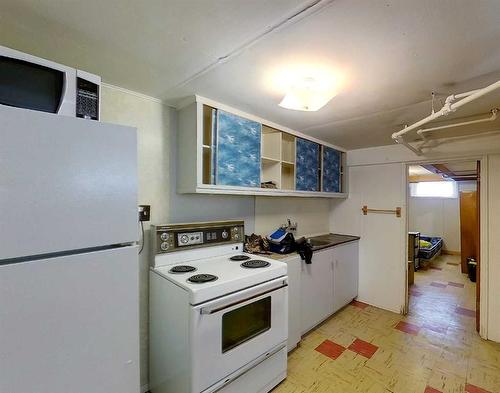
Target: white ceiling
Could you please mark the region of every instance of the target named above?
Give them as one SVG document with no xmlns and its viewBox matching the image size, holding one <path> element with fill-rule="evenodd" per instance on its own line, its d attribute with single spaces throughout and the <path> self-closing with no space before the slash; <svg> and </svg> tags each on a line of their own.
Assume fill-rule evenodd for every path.
<svg viewBox="0 0 500 393">
<path fill-rule="evenodd" d="M 334 0 L 176 0 L 151 0 L 144 2 L 129 0 L 2 0 L 0 7 L 0 43 L 102 75 L 104 81 L 164 99 L 174 105 L 187 96 L 197 93 L 273 121 L 348 148 L 358 148 L 392 143 L 390 133 L 430 113 L 430 93 L 435 90 L 440 98 L 450 93 L 478 88 L 500 79 L 500 1 L 496 0 Z M 330 103 L 318 112 L 293 112 L 277 106 L 284 94 L 270 82 L 273 72 L 306 62 L 324 65 L 346 74 L 348 83 Z"/>
</svg>

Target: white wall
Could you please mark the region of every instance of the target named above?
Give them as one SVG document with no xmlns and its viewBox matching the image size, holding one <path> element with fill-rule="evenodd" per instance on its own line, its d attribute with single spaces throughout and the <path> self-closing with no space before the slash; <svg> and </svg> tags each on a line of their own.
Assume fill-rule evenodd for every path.
<svg viewBox="0 0 500 393">
<path fill-rule="evenodd" d="M 286 223 L 287 217 L 293 222 L 298 222 L 297 232 L 297 236 L 307 236 L 319 234 L 324 234 L 329 232 L 329 221 L 330 203 L 329 199 L 322 198 L 264 197 L 258 196 L 255 202 L 256 219 L 255 224 L 255 232 L 261 234 L 267 234 L 276 229 L 279 224 Z"/>
<path fill-rule="evenodd" d="M 460 207 L 458 198 L 432 198 L 410 197 L 408 201 L 408 227 L 409 231 L 417 231 L 426 236 L 437 236 L 443 238 L 443 248 L 450 251 L 460 251 Z"/>
</svg>

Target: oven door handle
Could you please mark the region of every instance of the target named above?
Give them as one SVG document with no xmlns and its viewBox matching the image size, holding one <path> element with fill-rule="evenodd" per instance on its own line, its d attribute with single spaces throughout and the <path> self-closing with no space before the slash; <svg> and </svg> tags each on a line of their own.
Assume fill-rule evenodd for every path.
<svg viewBox="0 0 500 393">
<path fill-rule="evenodd" d="M 280 280 L 279 284 L 274 283 L 268 287 L 261 287 L 257 293 L 248 296 L 241 299 L 236 300 L 232 302 L 222 303 L 218 305 L 203 307 L 200 310 L 200 314 L 205 315 L 213 314 L 215 313 L 234 306 L 245 302 L 264 295 L 278 290 L 288 286 L 287 278 Z"/>
<path fill-rule="evenodd" d="M 232 375 L 227 378 L 214 386 L 203 391 L 202 393 L 214 393 L 218 392 L 234 381 L 241 377 L 255 367 L 274 355 L 285 348 L 286 348 L 287 344 L 285 343 L 274 349 L 266 353 L 243 367 Z"/>
</svg>

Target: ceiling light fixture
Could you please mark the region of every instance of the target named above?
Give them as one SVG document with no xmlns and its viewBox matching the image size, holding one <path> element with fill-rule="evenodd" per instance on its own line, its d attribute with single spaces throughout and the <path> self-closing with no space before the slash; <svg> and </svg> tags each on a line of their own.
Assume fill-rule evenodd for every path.
<svg viewBox="0 0 500 393">
<path fill-rule="evenodd" d="M 334 78 L 324 78 L 320 79 L 310 76 L 305 76 L 297 79 L 291 84 L 285 96 L 279 105 L 284 108 L 288 109 L 306 111 L 317 111 L 328 103 L 333 97 L 337 95 L 336 84 Z"/>
</svg>

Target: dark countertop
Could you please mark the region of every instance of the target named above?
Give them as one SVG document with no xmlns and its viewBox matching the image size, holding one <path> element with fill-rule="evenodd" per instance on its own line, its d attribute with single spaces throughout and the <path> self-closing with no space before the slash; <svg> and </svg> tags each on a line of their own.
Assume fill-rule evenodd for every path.
<svg viewBox="0 0 500 393">
<path fill-rule="evenodd" d="M 340 245 L 346 243 L 359 240 L 361 237 L 357 236 L 338 234 L 333 234 L 332 233 L 328 234 L 320 235 L 308 238 L 314 241 L 325 242 L 321 245 L 313 245 L 313 251 L 316 251 Z M 261 255 L 263 256 L 272 258 L 278 260 L 282 260 L 298 255 L 294 252 L 289 254 L 283 254 L 271 253 L 267 255 Z"/>
<path fill-rule="evenodd" d="M 337 234 L 331 233 L 327 234 L 316 236 L 309 238 L 313 247 L 313 251 L 317 251 L 323 249 L 358 240 L 360 239 L 360 237 L 351 235 Z"/>
</svg>

